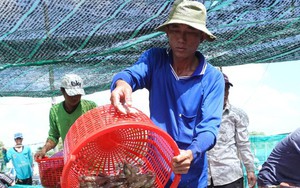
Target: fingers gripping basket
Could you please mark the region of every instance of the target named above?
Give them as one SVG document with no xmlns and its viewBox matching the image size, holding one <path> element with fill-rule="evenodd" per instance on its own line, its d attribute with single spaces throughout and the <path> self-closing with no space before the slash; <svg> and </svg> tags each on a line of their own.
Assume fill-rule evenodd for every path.
<svg viewBox="0 0 300 188">
<path fill-rule="evenodd" d="M 112 176 L 116 175 L 118 169 L 117 165 L 125 161 L 131 164 L 138 165 L 145 173 L 152 172 L 156 175 L 154 185 L 160 188 L 165 186 L 172 175 L 171 164 L 171 160 L 174 156 L 179 154 L 179 150 L 176 143 L 166 132 L 154 125 L 150 119 L 145 114 L 140 111 L 136 114 L 132 115 L 126 115 L 118 113 L 112 105 L 104 105 L 91 110 L 77 119 L 70 129 L 64 141 L 64 154 L 65 164 L 62 176 L 62 187 L 68 188 L 79 187 L 79 177 L 101 174 Z M 171 187 L 177 187 L 181 176 L 176 174 Z"/>
</svg>

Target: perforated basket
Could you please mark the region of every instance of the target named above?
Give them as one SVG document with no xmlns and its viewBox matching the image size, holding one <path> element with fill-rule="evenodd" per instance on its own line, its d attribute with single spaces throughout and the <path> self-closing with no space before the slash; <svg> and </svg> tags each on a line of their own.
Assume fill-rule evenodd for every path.
<svg viewBox="0 0 300 188">
<path fill-rule="evenodd" d="M 79 187 L 79 177 L 85 176 L 89 176 L 93 174 L 104 174 L 110 176 L 115 176 L 118 170 L 116 165 L 125 161 L 131 164 L 140 166 L 144 173 L 154 172 L 155 176 L 155 187 L 164 187 L 167 183 L 172 175 L 171 164 L 171 160 L 174 156 L 179 154 L 179 150 L 176 143 L 166 132 L 154 125 L 150 119 L 145 114 L 140 111 L 136 114 L 132 115 L 126 115 L 118 113 L 112 105 L 106 105 L 95 108 L 89 111 L 77 119 L 70 129 L 66 136 L 64 143 L 64 156 L 66 161 L 62 177 L 62 186 L 66 188 L 72 187 Z M 175 176 L 171 187 L 177 187 L 180 180 L 180 175 L 174 175 Z"/>
<path fill-rule="evenodd" d="M 45 158 L 37 160 L 36 160 L 38 164 L 39 169 L 39 173 L 41 181 L 42 186 L 45 187 L 60 187 L 61 183 L 60 180 L 62 175 L 64 164 L 64 158 L 62 157 L 55 157 L 53 158 Z"/>
</svg>

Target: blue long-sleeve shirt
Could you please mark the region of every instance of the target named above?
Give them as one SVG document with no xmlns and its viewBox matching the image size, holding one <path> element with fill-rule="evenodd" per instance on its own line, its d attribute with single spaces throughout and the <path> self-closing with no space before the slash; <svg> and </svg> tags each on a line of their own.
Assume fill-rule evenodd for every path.
<svg viewBox="0 0 300 188">
<path fill-rule="evenodd" d="M 4 157 L 3 158 L 6 163 L 8 163 L 11 159 L 12 161 L 12 163 L 15 169 L 17 178 L 22 180 L 25 179 L 32 177 L 32 173 L 33 173 L 32 169 L 33 161 L 32 153 L 30 147 L 26 146 L 23 146 L 23 148 L 22 152 L 17 152 L 14 148 L 10 148 L 6 153 L 3 153 Z"/>
<path fill-rule="evenodd" d="M 176 142 L 180 149 L 190 149 L 193 153 L 194 159 L 188 174 L 182 176 L 179 187 L 205 187 L 207 184 L 207 162 L 205 152 L 214 146 L 219 126 L 221 122 L 224 96 L 224 79 L 221 72 L 205 61 L 204 56 L 199 52 L 195 52 L 199 60 L 199 64 L 192 76 L 186 77 L 178 77 L 172 67 L 173 60 L 172 57 L 172 51 L 168 53 L 166 49 L 158 48 L 151 48 L 142 54 L 138 61 L 131 67 L 115 75 L 112 82 L 111 90 L 115 89 L 115 82 L 120 79 L 124 80 L 132 86 L 133 91 L 144 88 L 149 89 L 149 97 L 150 117 L 153 123 L 169 133 Z"/>
</svg>

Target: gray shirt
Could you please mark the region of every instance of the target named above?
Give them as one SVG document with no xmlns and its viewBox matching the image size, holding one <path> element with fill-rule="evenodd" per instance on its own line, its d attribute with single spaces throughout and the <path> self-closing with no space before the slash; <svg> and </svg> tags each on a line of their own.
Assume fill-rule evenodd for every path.
<svg viewBox="0 0 300 188">
<path fill-rule="evenodd" d="M 208 185 L 210 185 L 211 177 L 215 186 L 225 185 L 233 182 L 242 177 L 243 177 L 243 173 L 242 162 L 245 167 L 247 172 L 254 172 L 254 157 L 251 151 L 248 131 L 247 128 L 249 124 L 249 120 L 247 114 L 242 110 L 231 105 L 227 103 L 225 108 L 223 112 L 222 122 L 220 127 L 216 145 L 208 153 L 209 168 L 208 173 Z"/>
</svg>

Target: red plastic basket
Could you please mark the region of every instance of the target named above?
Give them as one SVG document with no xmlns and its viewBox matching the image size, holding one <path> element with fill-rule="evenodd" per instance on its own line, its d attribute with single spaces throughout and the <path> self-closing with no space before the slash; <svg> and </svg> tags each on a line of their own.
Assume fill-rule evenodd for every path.
<svg viewBox="0 0 300 188">
<path fill-rule="evenodd" d="M 155 186 L 160 188 L 165 186 L 169 180 L 172 174 L 171 165 L 171 160 L 174 156 L 179 154 L 179 150 L 177 145 L 174 141 L 166 132 L 154 125 L 150 119 L 145 114 L 138 110 L 138 113 L 133 115 L 126 115 L 118 113 L 112 105 L 106 105 L 95 108 L 89 111 L 77 119 L 68 132 L 64 142 L 64 152 L 65 164 L 62 176 L 62 188 L 79 187 L 79 177 L 88 176 L 95 174 L 103 174 L 111 176 L 116 175 L 117 171 L 116 165 L 125 161 L 134 165 L 139 165 L 144 172 L 155 172 Z M 177 187 L 181 176 L 176 174 L 171 187 Z"/>
<path fill-rule="evenodd" d="M 60 184 L 61 184 L 60 181 L 62 175 L 64 164 L 64 158 L 62 157 L 57 157 L 53 158 L 45 158 L 37 160 L 36 160 L 38 164 L 40 177 L 42 186 L 45 187 L 49 187 L 54 188 L 61 187 Z"/>
</svg>

